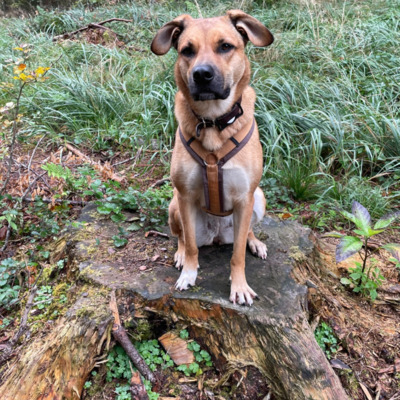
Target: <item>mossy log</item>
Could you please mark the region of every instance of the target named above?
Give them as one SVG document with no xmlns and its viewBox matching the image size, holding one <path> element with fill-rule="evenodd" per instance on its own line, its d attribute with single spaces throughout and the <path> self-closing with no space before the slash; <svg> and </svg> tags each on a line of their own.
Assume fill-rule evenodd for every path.
<svg viewBox="0 0 400 400">
<path fill-rule="evenodd" d="M 2 383 L 0 387 L 0 400 L 47 400 L 80 399 L 84 384 L 95 364 L 95 359 L 102 351 L 103 344 L 110 334 L 113 318 L 109 309 L 107 296 L 100 294 L 92 295 L 85 293 L 57 324 L 48 335 L 38 338 L 21 350 L 19 357 L 11 363 L 2 376 Z"/>
<path fill-rule="evenodd" d="M 259 238 L 267 243 L 268 249 L 268 260 L 261 260 L 248 253 L 246 257 L 246 272 L 248 283 L 257 293 L 260 299 L 250 308 L 229 303 L 229 263 L 233 246 L 213 246 L 200 249 L 200 269 L 196 287 L 184 292 L 174 292 L 174 285 L 179 273 L 172 265 L 175 240 L 149 237 L 138 231 L 123 250 L 115 250 L 111 236 L 118 234 L 118 227 L 110 221 L 101 218 L 90 205 L 83 211 L 80 221 L 86 221 L 80 230 L 69 232 L 64 249 L 68 254 L 70 271 L 79 271 L 80 281 L 90 285 L 117 290 L 117 295 L 129 295 L 140 315 L 140 307 L 147 312 L 153 312 L 172 324 L 181 322 L 189 327 L 192 335 L 210 351 L 216 364 L 227 372 L 247 366 L 254 366 L 262 372 L 276 399 L 301 400 L 346 400 L 347 396 L 332 368 L 316 342 L 308 322 L 307 299 L 307 288 L 298 284 L 292 279 L 291 271 L 295 263 L 312 262 L 317 251 L 310 239 L 310 231 L 295 222 L 265 218 L 256 230 Z M 106 333 L 109 313 L 104 310 L 101 318 L 73 318 L 67 316 L 46 341 L 39 342 L 14 365 L 8 374 L 7 381 L 0 389 L 0 399 L 26 399 L 14 387 L 24 384 L 23 393 L 54 393 L 66 399 L 73 399 L 74 393 L 78 395 Z M 28 397 L 31 398 L 56 399 L 61 397 Z M 57 255 L 63 252 L 59 247 Z"/>
</svg>

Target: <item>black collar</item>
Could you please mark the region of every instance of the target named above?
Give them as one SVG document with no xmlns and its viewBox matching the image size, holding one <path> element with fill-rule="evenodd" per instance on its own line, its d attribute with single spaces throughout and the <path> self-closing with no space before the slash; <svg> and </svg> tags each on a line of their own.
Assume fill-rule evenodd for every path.
<svg viewBox="0 0 400 400">
<path fill-rule="evenodd" d="M 192 110 L 193 113 L 200 122 L 196 126 L 196 136 L 199 137 L 200 135 L 200 131 L 205 128 L 212 127 L 217 127 L 221 131 L 236 121 L 236 119 L 243 115 L 243 110 L 241 104 L 242 97 L 241 96 L 231 109 L 231 111 L 219 117 L 214 120 L 206 119 L 198 115 Z"/>
</svg>

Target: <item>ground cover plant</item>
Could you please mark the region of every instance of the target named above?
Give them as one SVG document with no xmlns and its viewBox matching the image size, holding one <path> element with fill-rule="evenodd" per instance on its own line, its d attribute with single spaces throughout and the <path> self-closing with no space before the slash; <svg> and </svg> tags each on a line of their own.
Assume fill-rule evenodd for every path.
<svg viewBox="0 0 400 400">
<path fill-rule="evenodd" d="M 62 10 L 40 7 L 24 18 L 4 17 L 0 22 L 0 329 L 12 331 L 18 328 L 20 316 L 29 294 L 36 291 L 33 310 L 35 329 L 47 318 L 56 318 L 63 309 L 69 285 L 64 266 L 51 261 L 45 246 L 55 240 L 62 230 L 73 224 L 82 207 L 92 200 L 102 215 L 122 224 L 114 239 L 115 249 L 124 247 L 134 231 L 156 229 L 166 224 L 168 203 L 173 191 L 168 180 L 169 163 L 176 127 L 173 111 L 175 88 L 172 72 L 175 56 L 172 51 L 160 60 L 150 53 L 149 44 L 158 27 L 182 13 L 208 16 L 219 15 L 232 8 L 241 8 L 264 22 L 275 35 L 275 43 L 266 51 L 247 46 L 253 73 L 252 84 L 257 93 L 256 114 L 264 151 L 264 171 L 262 185 L 268 201 L 267 210 L 284 218 L 297 218 L 318 232 L 339 231 L 346 236 L 353 227 L 340 211 L 350 209 L 354 201 L 362 204 L 376 221 L 400 206 L 400 77 L 398 45 L 400 38 L 400 8 L 397 0 L 380 1 L 232 1 L 212 2 L 170 1 L 142 1 L 76 1 L 74 7 Z M 53 41 L 54 37 L 113 17 L 133 22 L 111 21 L 103 31 L 92 27 L 79 34 Z M 387 281 L 398 282 L 400 271 L 395 257 L 387 267 L 379 270 Z M 399 241 L 395 225 L 384 234 L 390 236 L 384 243 Z M 127 221 L 123 210 L 136 210 L 136 220 Z M 379 287 L 372 287 L 367 294 L 379 298 Z"/>
</svg>

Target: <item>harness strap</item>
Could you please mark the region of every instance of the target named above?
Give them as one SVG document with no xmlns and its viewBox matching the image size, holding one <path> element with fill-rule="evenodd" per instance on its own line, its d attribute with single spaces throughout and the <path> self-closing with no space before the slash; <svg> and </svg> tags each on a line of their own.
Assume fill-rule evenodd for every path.
<svg viewBox="0 0 400 400">
<path fill-rule="evenodd" d="M 222 168 L 226 162 L 230 160 L 235 155 L 245 146 L 250 139 L 254 131 L 255 123 L 254 118 L 251 127 L 249 131 L 243 130 L 232 137 L 216 152 L 209 152 L 202 146 L 201 142 L 197 140 L 192 136 L 188 138 L 182 131 L 180 127 L 178 128 L 181 141 L 186 149 L 193 158 L 202 168 L 203 184 L 206 207 L 203 209 L 208 213 L 218 216 L 226 216 L 231 214 L 233 210 L 225 210 L 224 202 L 223 181 L 223 172 Z"/>
</svg>

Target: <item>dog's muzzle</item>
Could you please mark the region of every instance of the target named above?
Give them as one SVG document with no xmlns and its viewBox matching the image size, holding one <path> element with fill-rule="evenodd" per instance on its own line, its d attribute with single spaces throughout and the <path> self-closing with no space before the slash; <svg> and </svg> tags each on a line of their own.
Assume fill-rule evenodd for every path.
<svg viewBox="0 0 400 400">
<path fill-rule="evenodd" d="M 210 64 L 202 64 L 193 68 L 189 81 L 189 90 L 192 97 L 195 101 L 201 101 L 221 99 L 226 99 L 230 93 L 230 88 L 224 88 L 224 80 L 221 74 Z"/>
</svg>

